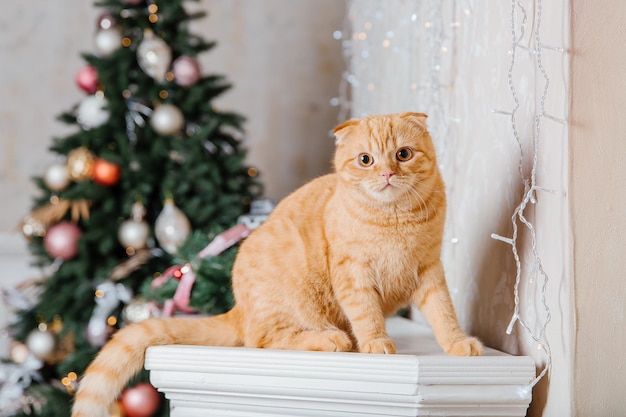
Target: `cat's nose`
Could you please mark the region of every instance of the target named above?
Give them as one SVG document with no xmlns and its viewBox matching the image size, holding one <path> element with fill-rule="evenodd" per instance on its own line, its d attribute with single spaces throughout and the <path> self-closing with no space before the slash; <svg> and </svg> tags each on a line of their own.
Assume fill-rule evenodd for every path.
<svg viewBox="0 0 626 417">
<path fill-rule="evenodd" d="M 395 172 L 391 171 L 387 171 L 389 172 L 385 172 L 380 175 L 384 176 L 387 180 L 391 179 L 389 178 L 395 174 Z"/>
</svg>

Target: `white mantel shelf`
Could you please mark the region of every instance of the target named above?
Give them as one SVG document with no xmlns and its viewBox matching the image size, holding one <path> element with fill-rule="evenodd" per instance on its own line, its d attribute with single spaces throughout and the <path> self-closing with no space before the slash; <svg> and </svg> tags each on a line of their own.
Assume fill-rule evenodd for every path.
<svg viewBox="0 0 626 417">
<path fill-rule="evenodd" d="M 531 358 L 511 356 L 489 348 L 482 357 L 447 357 L 437 344 L 428 328 L 401 318 L 392 318 L 387 321 L 388 332 L 397 344 L 398 355 L 372 355 L 353 353 L 311 352 L 189 346 L 162 346 L 148 348 L 145 367 L 149 370 L 152 384 L 165 394 L 170 401 L 171 417 L 199 417 L 228 416 L 245 417 L 326 416 L 330 417 L 369 416 L 525 416 L 532 395 L 525 389 L 535 376 L 535 365 Z"/>
</svg>

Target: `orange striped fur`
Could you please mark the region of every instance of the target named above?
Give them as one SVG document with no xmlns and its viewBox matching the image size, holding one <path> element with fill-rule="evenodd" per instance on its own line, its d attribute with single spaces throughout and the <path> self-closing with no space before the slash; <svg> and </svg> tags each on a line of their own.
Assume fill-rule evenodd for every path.
<svg viewBox="0 0 626 417">
<path fill-rule="evenodd" d="M 109 406 L 132 376 L 143 367 L 144 353 L 148 345 L 187 344 L 329 351 L 358 351 L 368 353 L 395 353 L 395 345 L 385 331 L 385 317 L 412 303 L 420 308 L 432 326 L 436 338 L 446 352 L 455 355 L 480 355 L 483 346 L 477 339 L 467 336 L 459 326 L 447 287 L 440 258 L 446 207 L 444 185 L 438 169 L 434 148 L 425 123 L 426 115 L 418 113 L 403 113 L 350 120 L 336 128 L 335 173 L 318 178 L 300 188 L 282 201 L 264 224 L 243 241 L 234 265 L 232 282 L 236 305 L 229 313 L 209 318 L 152 319 L 125 327 L 107 343 L 85 373 L 75 398 L 72 417 L 107 417 Z"/>
</svg>

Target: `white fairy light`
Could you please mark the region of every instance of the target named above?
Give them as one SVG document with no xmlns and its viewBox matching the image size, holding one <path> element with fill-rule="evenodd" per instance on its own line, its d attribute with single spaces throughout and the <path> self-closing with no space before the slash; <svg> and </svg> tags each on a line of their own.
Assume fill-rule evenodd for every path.
<svg viewBox="0 0 626 417">
<path fill-rule="evenodd" d="M 532 222 L 527 219 L 524 213 L 529 203 L 533 205 L 536 201 L 535 195 L 536 191 L 556 192 L 537 185 L 536 181 L 542 118 L 565 124 L 566 120 L 548 115 L 545 110 L 545 102 L 549 92 L 550 78 L 542 62 L 542 49 L 548 49 L 560 52 L 565 52 L 565 48 L 550 47 L 546 48 L 540 38 L 542 22 L 542 0 L 537 0 L 535 12 L 535 29 L 532 36 L 533 47 L 527 47 L 521 44 L 527 19 L 527 13 L 520 1 L 511 0 L 511 37 L 512 45 L 509 54 L 511 60 L 508 72 L 508 81 L 511 94 L 515 105 L 512 111 L 492 110 L 493 113 L 510 116 L 512 132 L 520 150 L 519 174 L 526 188 L 522 200 L 512 213 L 511 220 L 513 231 L 513 238 L 508 238 L 492 233 L 491 237 L 510 245 L 516 266 L 516 277 L 514 287 L 514 299 L 515 303 L 514 312 L 505 333 L 511 334 L 515 323 L 519 323 L 527 333 L 537 344 L 538 350 L 543 351 L 546 357 L 545 365 L 540 373 L 526 388 L 527 393 L 550 371 L 552 360 L 551 350 L 545 334 L 547 326 L 551 319 L 550 309 L 546 300 L 546 291 L 549 278 L 543 267 L 537 248 L 537 240 L 535 227 Z M 525 158 L 519 133 L 519 128 L 516 116 L 520 106 L 520 100 L 513 79 L 513 74 L 516 67 L 516 49 L 525 50 L 533 56 L 535 67 L 538 71 L 543 82 L 539 99 L 539 108 L 534 117 L 534 129 L 532 137 L 532 165 L 529 179 L 524 175 L 523 170 Z M 521 315 L 519 289 L 522 278 L 522 263 L 517 249 L 519 222 L 528 230 L 531 239 L 532 253 L 537 269 L 537 273 L 542 277 L 543 281 L 541 288 L 541 305 L 545 314 L 538 335 L 533 331 Z M 522 21 L 518 26 L 515 18 L 516 8 L 523 14 Z"/>
</svg>

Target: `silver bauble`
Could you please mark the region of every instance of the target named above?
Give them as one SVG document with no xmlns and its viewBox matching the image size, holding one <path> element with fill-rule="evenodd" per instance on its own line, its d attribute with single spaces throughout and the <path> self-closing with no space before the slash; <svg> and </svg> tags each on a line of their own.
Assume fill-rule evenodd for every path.
<svg viewBox="0 0 626 417">
<path fill-rule="evenodd" d="M 97 30 L 94 40 L 94 47 L 97 53 L 101 57 L 106 57 L 110 55 L 122 46 L 122 35 L 120 29 L 116 27 L 111 27 L 110 29 L 102 30 Z"/>
<path fill-rule="evenodd" d="M 149 235 L 149 225 L 144 221 L 138 221 L 131 219 L 123 222 L 120 227 L 118 233 L 118 239 L 124 248 L 132 248 L 136 250 L 146 247 L 147 242 Z"/>
<path fill-rule="evenodd" d="M 155 221 L 155 234 L 161 248 L 170 254 L 174 254 L 180 245 L 185 241 L 191 230 L 190 222 L 183 212 L 175 206 L 173 200 L 169 199 L 165 201 L 163 209 Z"/>
<path fill-rule="evenodd" d="M 138 297 L 139 298 L 135 298 L 129 303 L 124 308 L 122 312 L 122 316 L 127 323 L 137 323 L 148 319 L 152 317 L 158 317 L 158 310 L 153 304 L 146 300 Z"/>
<path fill-rule="evenodd" d="M 26 345 L 32 354 L 39 359 L 46 360 L 52 356 L 56 347 L 56 338 L 50 331 L 43 331 L 36 329 L 29 334 L 26 341 Z"/>
<path fill-rule="evenodd" d="M 172 135 L 182 130 L 185 122 L 183 113 L 179 108 L 171 104 L 163 104 L 156 108 L 153 112 L 150 119 L 150 124 L 156 132 L 162 135 Z"/>
<path fill-rule="evenodd" d="M 144 36 L 137 49 L 137 55 L 138 63 L 144 72 L 159 82 L 163 82 L 172 60 L 172 52 L 170 48 L 164 40 L 158 36 L 157 37 L 152 30 L 148 29 L 144 31 Z"/>
<path fill-rule="evenodd" d="M 61 191 L 65 189 L 70 183 L 70 179 L 68 169 L 65 164 L 56 163 L 49 166 L 46 171 L 43 178 L 44 182 L 49 189 L 53 191 Z"/>
</svg>

